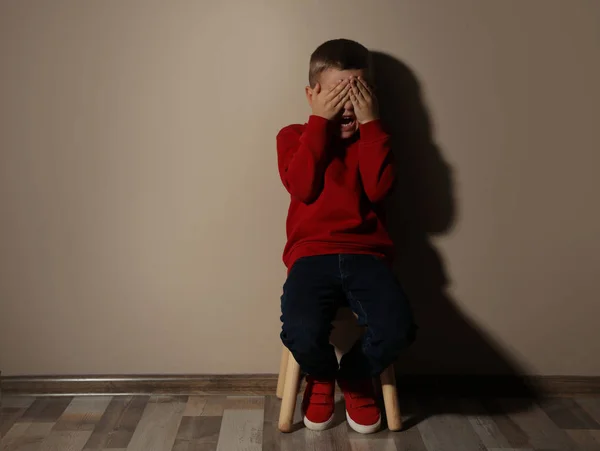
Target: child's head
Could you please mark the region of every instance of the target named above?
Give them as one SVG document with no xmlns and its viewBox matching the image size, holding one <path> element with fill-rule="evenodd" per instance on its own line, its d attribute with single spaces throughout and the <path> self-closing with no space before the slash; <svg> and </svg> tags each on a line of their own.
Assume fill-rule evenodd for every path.
<svg viewBox="0 0 600 451">
<path fill-rule="evenodd" d="M 330 90 L 340 81 L 352 77 L 361 77 L 369 81 L 370 77 L 370 54 L 368 49 L 359 43 L 348 39 L 334 39 L 321 44 L 311 55 L 309 69 L 309 84 L 306 88 L 307 97 L 310 105 L 312 98 L 312 91 L 318 82 L 323 90 Z M 355 134 L 358 129 L 358 123 L 354 114 L 352 102 L 347 101 L 338 118 L 340 136 L 344 139 L 349 138 Z"/>
</svg>

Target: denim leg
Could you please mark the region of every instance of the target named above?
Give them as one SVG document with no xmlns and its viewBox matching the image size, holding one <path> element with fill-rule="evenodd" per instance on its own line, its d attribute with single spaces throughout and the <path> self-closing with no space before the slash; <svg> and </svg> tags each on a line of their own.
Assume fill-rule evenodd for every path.
<svg viewBox="0 0 600 451">
<path fill-rule="evenodd" d="M 388 265 L 383 261 L 373 256 L 365 255 L 340 255 L 340 267 L 344 290 L 351 308 L 358 317 L 359 324 L 366 327 L 366 332 L 360 341 L 342 358 L 339 375 L 343 378 L 360 378 L 377 376 L 397 359 L 402 350 L 414 342 L 416 329 L 411 308 L 407 296 Z"/>
<path fill-rule="evenodd" d="M 321 378 L 334 378 L 338 368 L 338 363 L 333 346 L 329 342 L 331 327 L 331 323 L 335 316 L 339 300 L 343 295 L 338 267 L 338 255 L 327 255 L 302 258 L 294 264 L 285 283 L 281 300 L 281 316 L 282 326 L 281 339 L 283 343 L 291 352 L 304 373 Z"/>
</svg>

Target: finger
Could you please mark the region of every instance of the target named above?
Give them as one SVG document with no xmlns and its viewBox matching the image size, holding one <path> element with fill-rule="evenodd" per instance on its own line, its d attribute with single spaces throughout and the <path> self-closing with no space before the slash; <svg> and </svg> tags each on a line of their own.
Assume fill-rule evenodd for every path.
<svg viewBox="0 0 600 451">
<path fill-rule="evenodd" d="M 313 100 L 313 101 L 317 101 L 318 98 L 321 91 L 321 85 L 318 83 L 317 82 L 311 92 L 311 96 Z"/>
<path fill-rule="evenodd" d="M 344 94 L 346 95 L 341 96 L 339 100 L 338 99 L 334 105 L 333 105 L 336 110 L 342 109 L 344 105 L 350 100 L 350 95 L 351 91 L 349 88 L 348 91 Z"/>
<path fill-rule="evenodd" d="M 325 97 L 325 101 L 330 103 L 333 102 L 337 101 L 338 96 L 343 95 L 343 93 L 345 89 L 348 84 L 346 80 L 340 80 L 335 87 L 330 90 L 326 95 Z"/>
<path fill-rule="evenodd" d="M 331 105 L 330 107 L 336 114 L 340 112 L 344 107 L 344 106 L 349 100 L 349 99 L 348 95 L 347 95 L 343 97 L 336 103 Z"/>
<path fill-rule="evenodd" d="M 350 83 L 346 83 L 346 84 L 340 92 L 330 101 L 332 105 L 336 106 L 344 100 L 350 91 L 351 87 Z"/>
<path fill-rule="evenodd" d="M 359 82 L 360 82 L 367 91 L 372 95 L 373 95 L 373 90 L 366 80 L 365 81 L 362 77 L 358 77 Z"/>
<path fill-rule="evenodd" d="M 329 92 L 326 97 L 326 100 L 331 100 L 338 96 L 345 88 L 348 84 L 347 80 L 340 80 L 334 88 L 330 91 Z"/>
<path fill-rule="evenodd" d="M 357 110 L 361 108 L 359 101 L 355 94 L 351 91 L 349 96 L 350 100 L 352 103 L 354 108 Z"/>
<path fill-rule="evenodd" d="M 356 83 L 357 89 L 362 97 L 366 100 L 367 99 L 371 96 L 370 92 L 367 88 L 367 87 L 363 85 L 362 81 L 358 80 Z"/>
<path fill-rule="evenodd" d="M 355 81 L 352 85 L 352 91 L 358 102 L 361 103 L 365 102 L 366 99 L 364 97 L 358 86 L 361 83 L 359 83 Z"/>
</svg>

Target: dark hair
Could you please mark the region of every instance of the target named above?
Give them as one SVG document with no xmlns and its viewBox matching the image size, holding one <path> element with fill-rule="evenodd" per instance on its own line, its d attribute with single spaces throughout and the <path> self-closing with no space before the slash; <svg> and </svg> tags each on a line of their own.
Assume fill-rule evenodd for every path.
<svg viewBox="0 0 600 451">
<path fill-rule="evenodd" d="M 358 42 L 346 39 L 333 39 L 322 44 L 311 54 L 309 69 L 309 83 L 311 87 L 315 86 L 321 73 L 326 70 L 331 68 L 340 70 L 361 69 L 369 69 L 370 65 L 370 55 L 369 50 Z"/>
</svg>

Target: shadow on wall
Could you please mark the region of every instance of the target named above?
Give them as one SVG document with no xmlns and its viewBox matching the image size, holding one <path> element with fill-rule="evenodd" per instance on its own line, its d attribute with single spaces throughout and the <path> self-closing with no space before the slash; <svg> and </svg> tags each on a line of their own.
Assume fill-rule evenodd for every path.
<svg viewBox="0 0 600 451">
<path fill-rule="evenodd" d="M 440 150 L 434 142 L 431 122 L 422 98 L 418 81 L 413 73 L 405 64 L 386 54 L 373 52 L 375 79 L 382 119 L 394 140 L 394 152 L 398 174 L 398 183 L 387 204 L 388 227 L 397 251 L 396 272 L 411 300 L 419 328 L 416 343 L 401 357 L 398 367 L 399 385 L 402 390 L 403 377 L 414 390 L 421 380 L 429 389 L 434 385 L 446 395 L 480 394 L 507 395 L 533 399 L 534 393 L 523 376 L 523 372 L 488 335 L 462 313 L 448 293 L 449 281 L 441 258 L 429 237 L 446 233 L 453 227 L 458 212 L 453 193 L 453 171 L 443 159 Z M 426 376 L 411 379 L 410 374 Z M 509 392 L 498 393 L 501 387 Z M 472 378 L 467 376 L 490 376 Z"/>
</svg>

